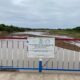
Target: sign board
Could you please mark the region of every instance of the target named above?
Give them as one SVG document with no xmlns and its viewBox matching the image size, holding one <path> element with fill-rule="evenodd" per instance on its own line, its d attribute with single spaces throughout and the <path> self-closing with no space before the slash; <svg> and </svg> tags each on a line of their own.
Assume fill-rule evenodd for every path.
<svg viewBox="0 0 80 80">
<path fill-rule="evenodd" d="M 54 56 L 54 52 L 55 42 L 55 38 L 48 38 L 44 37 L 46 38 L 42 37 L 30 37 L 27 39 L 28 41 L 27 40 L 28 44 L 28 57 L 35 58 L 53 58 Z"/>
</svg>

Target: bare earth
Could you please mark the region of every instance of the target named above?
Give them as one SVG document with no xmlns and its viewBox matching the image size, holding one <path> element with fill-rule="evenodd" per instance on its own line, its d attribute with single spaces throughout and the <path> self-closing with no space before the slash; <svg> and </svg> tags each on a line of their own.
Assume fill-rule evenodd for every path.
<svg viewBox="0 0 80 80">
<path fill-rule="evenodd" d="M 31 72 L 0 72 L 0 80 L 80 80 L 80 73 L 55 73 L 57 72 L 51 73 L 45 73 Z"/>
</svg>

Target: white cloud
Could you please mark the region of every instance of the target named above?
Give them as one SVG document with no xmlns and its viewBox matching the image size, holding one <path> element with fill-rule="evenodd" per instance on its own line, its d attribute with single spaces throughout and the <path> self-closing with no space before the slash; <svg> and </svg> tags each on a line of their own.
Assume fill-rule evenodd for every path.
<svg viewBox="0 0 80 80">
<path fill-rule="evenodd" d="M 57 26 L 63 27 L 67 27 L 77 25 L 75 26 L 80 25 L 80 14 L 79 16 L 80 12 L 80 0 L 0 0 L 0 23 L 2 22 L 10 24 L 19 25 L 20 27 L 20 25 L 24 26 L 37 27 L 37 26 L 41 27 L 45 26 L 43 27 L 50 27 L 54 28 L 51 26 L 59 27 Z"/>
<path fill-rule="evenodd" d="M 25 0 L 12 0 L 12 3 L 16 5 L 21 5 L 21 3 Z"/>
</svg>

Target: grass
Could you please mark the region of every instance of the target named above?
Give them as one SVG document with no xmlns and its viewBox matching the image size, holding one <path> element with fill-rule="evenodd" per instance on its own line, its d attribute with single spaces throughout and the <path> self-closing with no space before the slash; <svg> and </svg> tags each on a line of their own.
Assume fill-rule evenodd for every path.
<svg viewBox="0 0 80 80">
<path fill-rule="evenodd" d="M 0 36 L 5 36 L 9 35 L 9 32 L 5 31 L 0 31 Z"/>
<path fill-rule="evenodd" d="M 54 29 L 56 30 L 49 30 L 49 33 L 53 35 L 53 34 L 56 35 L 63 35 L 72 37 L 76 38 L 80 38 L 80 32 L 79 32 L 72 30 L 68 30 L 60 29 L 62 30 L 58 29 Z"/>
</svg>

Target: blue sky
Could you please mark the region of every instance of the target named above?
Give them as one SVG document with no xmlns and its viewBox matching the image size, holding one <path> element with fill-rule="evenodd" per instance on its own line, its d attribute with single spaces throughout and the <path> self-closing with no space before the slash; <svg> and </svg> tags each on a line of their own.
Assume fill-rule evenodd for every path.
<svg viewBox="0 0 80 80">
<path fill-rule="evenodd" d="M 77 26 L 80 26 L 80 0 L 0 0 L 0 23 L 4 23 L 10 25 L 12 25 L 10 24 L 18 26 L 23 27 L 39 28 L 69 28 Z"/>
</svg>

